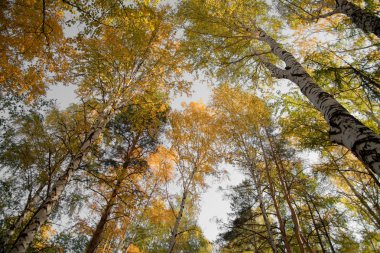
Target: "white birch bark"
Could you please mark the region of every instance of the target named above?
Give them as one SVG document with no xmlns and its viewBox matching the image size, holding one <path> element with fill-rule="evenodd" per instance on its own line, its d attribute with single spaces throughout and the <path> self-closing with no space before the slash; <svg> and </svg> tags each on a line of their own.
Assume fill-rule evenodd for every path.
<svg viewBox="0 0 380 253">
<path fill-rule="evenodd" d="M 185 207 L 187 197 L 191 183 L 193 182 L 194 176 L 197 171 L 197 167 L 195 167 L 191 173 L 191 174 L 188 180 L 185 184 L 180 206 L 180 209 L 176 217 L 176 220 L 174 226 L 172 230 L 169 247 L 168 252 L 168 253 L 172 253 L 173 252 L 176 241 L 176 239 L 179 233 L 178 231 L 181 219 L 182 219 L 183 214 Z"/>
<path fill-rule="evenodd" d="M 188 192 L 187 188 L 186 190 L 184 190 L 180 206 L 179 214 L 178 212 L 174 226 L 172 230 L 168 252 L 168 253 L 172 253 L 173 252 L 176 241 L 176 238 L 178 234 L 178 229 L 182 218 Z"/>
<path fill-rule="evenodd" d="M 12 227 L 7 233 L 7 235 L 5 241 L 6 248 L 8 244 L 10 244 L 12 236 L 14 235 L 17 230 L 19 230 L 26 220 L 28 216 L 30 216 L 33 211 L 33 209 L 41 200 L 40 194 L 43 189 L 46 186 L 43 184 L 41 184 L 34 194 L 32 198 L 28 199 L 24 209 L 13 226 Z"/>
<path fill-rule="evenodd" d="M 91 146 L 98 137 L 109 120 L 111 116 L 112 107 L 108 106 L 93 127 L 86 139 L 83 141 L 79 151 L 71 160 L 66 170 L 59 178 L 53 187 L 46 199 L 37 210 L 31 219 L 20 234 L 11 248 L 10 253 L 22 253 L 26 251 L 39 229 L 46 221 L 56 205 L 66 186 L 70 180 L 74 172 L 78 169 L 83 156 L 87 154 Z"/>
<path fill-rule="evenodd" d="M 326 92 L 314 82 L 312 78 L 290 52 L 285 50 L 272 38 L 261 29 L 256 28 L 259 35 L 259 39 L 269 45 L 273 54 L 286 63 L 286 68 L 282 69 L 271 63 L 264 61 L 262 62 L 274 77 L 287 79 L 295 83 L 312 104 L 316 108 L 323 114 L 325 119 L 330 127 L 330 137 L 331 141 L 344 146 L 350 150 L 358 159 L 362 161 L 365 166 L 376 174 L 380 176 L 380 136 L 376 135 L 373 131 L 364 125 L 347 111 L 333 96 Z"/>
</svg>

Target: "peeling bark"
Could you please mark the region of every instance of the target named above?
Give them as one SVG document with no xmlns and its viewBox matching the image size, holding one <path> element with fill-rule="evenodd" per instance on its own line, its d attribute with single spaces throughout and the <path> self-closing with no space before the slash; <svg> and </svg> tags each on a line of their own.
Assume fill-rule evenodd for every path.
<svg viewBox="0 0 380 253">
<path fill-rule="evenodd" d="M 259 34 L 259 39 L 269 45 L 273 54 L 286 63 L 286 68 L 282 69 L 271 63 L 263 61 L 264 64 L 274 77 L 287 79 L 295 83 L 312 104 L 317 109 L 322 113 L 326 121 L 330 127 L 330 137 L 331 141 L 348 148 L 365 166 L 376 174 L 380 176 L 380 136 L 376 134 L 348 112 L 333 96 L 326 92 L 315 83 L 311 77 L 291 53 L 285 50 L 271 37 L 259 28 L 255 28 Z"/>
</svg>

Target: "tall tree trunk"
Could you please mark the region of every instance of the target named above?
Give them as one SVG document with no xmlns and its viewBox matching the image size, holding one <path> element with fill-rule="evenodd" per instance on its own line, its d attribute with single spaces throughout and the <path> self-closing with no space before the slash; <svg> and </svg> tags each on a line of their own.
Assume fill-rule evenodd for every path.
<svg viewBox="0 0 380 253">
<path fill-rule="evenodd" d="M 354 24 L 365 32 L 367 33 L 371 33 L 375 34 L 379 39 L 380 37 L 380 17 L 376 16 L 376 15 L 369 12 L 360 8 L 360 7 L 346 0 L 336 0 L 336 7 L 335 12 L 338 13 L 344 14 L 349 17 Z"/>
<path fill-rule="evenodd" d="M 284 197 L 290 211 L 290 212 L 294 227 L 294 231 L 301 253 L 306 251 L 305 250 L 305 246 L 309 252 L 313 252 L 312 251 L 306 239 L 303 235 L 302 233 L 298 215 L 294 207 L 293 208 L 292 200 L 288 186 L 284 177 L 285 170 L 283 166 L 281 158 L 279 157 L 278 156 L 273 144 L 270 136 L 266 129 L 265 130 L 269 144 L 272 156 L 276 168 L 280 183 L 281 186 L 284 194 Z"/>
<path fill-rule="evenodd" d="M 302 66 L 295 58 L 292 54 L 285 50 L 271 37 L 259 28 L 255 28 L 259 35 L 259 39 L 269 45 L 273 54 L 286 63 L 286 68 L 282 69 L 273 64 L 269 63 L 265 59 L 261 59 L 266 67 L 274 77 L 287 79 L 295 83 L 299 87 L 301 91 L 309 100 L 323 115 L 330 127 L 330 137 L 331 141 L 344 146 L 350 150 L 364 165 L 375 173 L 380 176 L 380 136 L 376 135 L 372 130 L 365 126 L 345 109 L 333 96 L 326 92 L 315 83 L 311 77 Z"/>
<path fill-rule="evenodd" d="M 192 172 L 188 180 L 185 184 L 180 206 L 180 209 L 176 217 L 176 220 L 173 228 L 169 246 L 168 253 L 172 253 L 173 252 L 176 241 L 176 239 L 178 235 L 178 231 L 181 219 L 182 219 L 183 213 L 185 207 L 188 191 L 189 193 L 189 188 L 194 178 L 195 174 L 197 171 L 197 167 L 195 167 Z"/>
<path fill-rule="evenodd" d="M 109 120 L 111 115 L 112 107 L 108 106 L 95 124 L 85 140 L 83 141 L 79 150 L 75 156 L 71 160 L 66 170 L 59 178 L 48 195 L 46 199 L 40 206 L 18 237 L 10 250 L 11 253 L 22 253 L 26 251 L 39 229 L 46 221 L 51 213 L 53 208 L 57 205 L 60 197 L 73 174 L 78 169 L 84 155 L 89 151 L 91 146 L 96 140 Z"/>
<path fill-rule="evenodd" d="M 312 196 L 309 196 L 309 199 L 313 206 L 318 216 L 318 218 L 323 228 L 325 237 L 326 237 L 330 247 L 331 252 L 334 253 L 336 252 L 330 236 L 329 232 L 321 215 L 318 209 L 313 200 Z"/>
<path fill-rule="evenodd" d="M 126 177 L 127 169 L 130 164 L 130 159 L 133 151 L 135 151 L 137 143 L 140 137 L 140 133 L 134 137 L 134 138 L 130 146 L 126 157 L 123 164 L 123 169 L 117 180 L 117 181 L 113 189 L 110 197 L 107 202 L 106 206 L 103 211 L 100 219 L 93 234 L 89 243 L 86 250 L 86 253 L 91 253 L 95 252 L 102 239 L 102 234 L 105 228 L 107 222 L 111 213 L 113 207 L 117 199 L 120 189 L 123 184 Z"/>
<path fill-rule="evenodd" d="M 309 203 L 308 197 L 306 195 L 305 197 L 305 201 L 307 205 L 309 212 L 311 216 L 312 222 L 316 232 L 319 243 L 321 247 L 322 252 L 325 253 L 326 251 L 323 244 L 322 238 L 320 234 L 319 229 L 317 225 L 317 223 L 315 219 L 313 211 Z"/>
<path fill-rule="evenodd" d="M 178 229 L 182 218 L 188 192 L 188 189 L 186 188 L 183 193 L 181 201 L 179 213 L 177 215 L 174 226 L 172 230 L 169 247 L 168 252 L 168 253 L 172 253 L 173 252 L 176 241 L 176 238 L 178 234 Z"/>
<path fill-rule="evenodd" d="M 263 153 L 263 155 L 265 167 L 266 176 L 268 180 L 270 193 L 273 200 L 273 202 L 275 209 L 277 218 L 279 223 L 280 231 L 285 247 L 287 253 L 292 253 L 292 250 L 286 232 L 285 223 L 282 217 L 279 206 L 278 205 L 276 197 L 275 192 L 274 186 L 272 178 L 270 174 L 270 168 L 261 138 L 259 138 L 259 141 L 261 149 Z"/>
<path fill-rule="evenodd" d="M 26 204 L 24 209 L 13 225 L 11 229 L 7 232 L 7 235 L 5 241 L 5 248 L 11 241 L 12 237 L 15 233 L 16 231 L 20 229 L 26 220 L 28 216 L 30 216 L 33 212 L 33 210 L 35 207 L 41 200 L 40 194 L 45 186 L 44 184 L 40 184 L 39 188 L 36 191 L 33 196 L 34 197 L 29 197 Z"/>
<path fill-rule="evenodd" d="M 114 189 L 113 190 L 109 200 L 107 202 L 106 206 L 103 211 L 100 219 L 93 234 L 89 243 L 86 250 L 86 253 L 91 253 L 95 252 L 96 249 L 100 243 L 102 238 L 102 234 L 104 230 L 106 224 L 111 213 L 112 208 L 117 198 L 118 192 L 121 185 L 122 181 L 123 180 L 119 179 L 116 184 Z"/>
<path fill-rule="evenodd" d="M 255 172 L 254 170 L 255 168 L 251 166 L 250 170 L 249 170 L 257 190 L 258 195 L 259 205 L 261 210 L 265 225 L 267 230 L 269 243 L 273 251 L 273 252 L 277 253 L 277 248 L 275 243 L 273 234 L 271 226 L 266 209 L 263 198 L 263 194 L 262 190 L 259 176 Z"/>
</svg>

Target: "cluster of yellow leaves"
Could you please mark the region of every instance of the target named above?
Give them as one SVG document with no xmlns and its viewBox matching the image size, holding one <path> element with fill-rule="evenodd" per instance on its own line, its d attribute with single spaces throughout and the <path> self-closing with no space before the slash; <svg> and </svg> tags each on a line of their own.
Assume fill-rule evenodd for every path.
<svg viewBox="0 0 380 253">
<path fill-rule="evenodd" d="M 270 111 L 262 100 L 255 95 L 243 90 L 240 86 L 232 87 L 226 84 L 214 89 L 213 101 L 213 106 L 220 121 L 224 121 L 224 133 L 232 135 L 235 133 L 254 133 L 258 131 L 259 127 L 264 127 L 270 125 Z"/>
<path fill-rule="evenodd" d="M 47 82 L 60 82 L 69 66 L 66 60 L 70 51 L 67 47 L 62 28 L 63 14 L 60 3 L 56 1 L 47 1 L 43 7 L 42 1 L 20 0 L 15 1 L 2 1 L 0 15 L 0 25 L 2 31 L 0 35 L 0 82 L 6 89 L 14 91 L 18 93 L 27 93 L 31 99 L 37 96 L 45 93 L 46 85 Z"/>
<path fill-rule="evenodd" d="M 189 105 L 183 104 L 184 108 L 182 111 L 173 112 L 170 117 L 171 129 L 167 134 L 167 136 L 171 144 L 171 149 L 175 154 L 175 162 L 182 177 L 187 177 L 192 174 L 193 169 L 197 171 L 194 175 L 194 181 L 201 185 L 205 186 L 204 181 L 205 176 L 216 172 L 215 165 L 219 162 L 218 155 L 218 138 L 222 125 L 217 123 L 211 109 L 201 102 L 190 102 Z"/>
<path fill-rule="evenodd" d="M 40 230 L 38 239 L 34 245 L 35 248 L 39 250 L 42 250 L 46 248 L 46 244 L 50 238 L 56 234 L 58 232 L 49 225 L 43 225 Z"/>
<path fill-rule="evenodd" d="M 172 151 L 162 146 L 159 146 L 156 152 L 151 154 L 148 158 L 148 162 L 149 166 L 157 179 L 162 182 L 166 182 L 173 178 L 174 159 L 174 155 Z"/>
<path fill-rule="evenodd" d="M 146 251 L 140 251 L 140 250 L 137 246 L 132 244 L 133 245 L 130 245 L 127 251 L 127 253 L 143 253 Z"/>
<path fill-rule="evenodd" d="M 105 96 L 106 99 L 119 98 L 125 101 L 131 101 L 134 96 L 142 95 L 146 98 L 148 93 L 160 91 L 167 94 L 172 88 L 187 89 L 179 74 L 186 66 L 184 62 L 184 56 L 178 55 L 175 49 L 176 45 L 173 41 L 175 33 L 174 24 L 168 21 L 168 10 L 164 8 L 155 8 L 153 3 L 147 5 L 138 1 L 137 6 L 129 5 L 112 18 L 112 27 L 105 26 L 100 29 L 96 38 L 82 38 L 80 45 L 81 52 L 78 56 L 77 72 L 84 74 L 77 94 L 84 98 Z"/>
<path fill-rule="evenodd" d="M 146 212 L 146 217 L 148 217 L 150 222 L 153 224 L 173 224 L 174 220 L 174 218 L 172 210 L 168 208 L 162 200 L 158 199 L 154 199 Z"/>
</svg>

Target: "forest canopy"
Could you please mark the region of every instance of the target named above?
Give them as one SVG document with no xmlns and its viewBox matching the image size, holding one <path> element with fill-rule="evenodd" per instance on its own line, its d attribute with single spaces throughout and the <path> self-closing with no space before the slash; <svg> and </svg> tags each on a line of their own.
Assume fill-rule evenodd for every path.
<svg viewBox="0 0 380 253">
<path fill-rule="evenodd" d="M 210 252 L 275 252 L 379 252 L 380 247 L 380 4 L 378 0 L 195 0 L 170 1 L 148 0 L 3 0 L 0 6 L 0 253 L 41 252 L 102 252 L 151 253 Z M 231 208 L 223 210 L 227 218 L 215 217 L 219 233 L 217 238 L 209 238 L 205 226 L 199 219 L 206 191 L 217 188 Z M 76 99 L 64 108 L 50 97 L 54 87 L 74 87 Z M 192 101 L 176 105 L 177 98 L 210 91 L 206 102 Z M 243 176 L 242 182 L 230 185 L 228 178 Z"/>
</svg>

